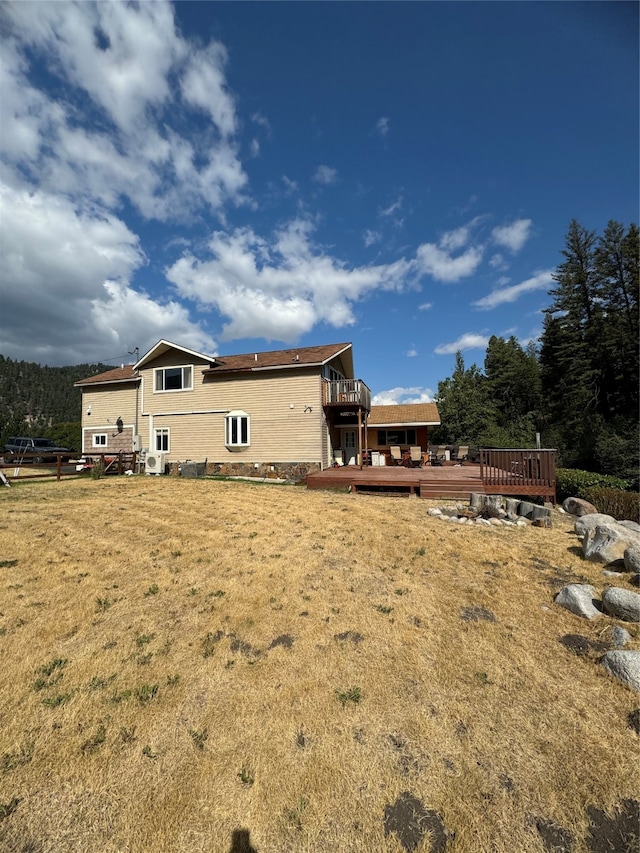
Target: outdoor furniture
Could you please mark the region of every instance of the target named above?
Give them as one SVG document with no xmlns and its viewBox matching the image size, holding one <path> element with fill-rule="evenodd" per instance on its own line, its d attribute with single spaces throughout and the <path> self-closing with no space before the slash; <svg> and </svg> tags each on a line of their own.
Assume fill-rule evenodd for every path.
<svg viewBox="0 0 640 853">
<path fill-rule="evenodd" d="M 409 451 L 410 457 L 410 462 L 413 467 L 422 467 L 422 451 L 421 447 L 417 446 L 412 446 Z"/>
<path fill-rule="evenodd" d="M 333 454 L 334 458 L 334 464 L 337 468 L 344 465 L 343 454 L 342 450 L 335 449 Z"/>
<path fill-rule="evenodd" d="M 390 455 L 391 463 L 395 465 L 401 465 L 402 461 L 402 454 L 400 446 L 390 446 Z"/>
<path fill-rule="evenodd" d="M 455 456 L 456 461 L 460 463 L 469 459 L 469 446 L 460 446 L 457 448 L 457 452 Z"/>
<path fill-rule="evenodd" d="M 446 446 L 439 446 L 431 452 L 430 461 L 431 465 L 443 465 L 443 463 L 446 459 Z"/>
</svg>

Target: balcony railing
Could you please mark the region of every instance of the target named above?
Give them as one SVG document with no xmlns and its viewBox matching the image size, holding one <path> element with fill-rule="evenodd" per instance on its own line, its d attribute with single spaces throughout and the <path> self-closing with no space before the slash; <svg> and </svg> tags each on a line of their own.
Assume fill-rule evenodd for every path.
<svg viewBox="0 0 640 853">
<path fill-rule="evenodd" d="M 357 406 L 369 411 L 371 407 L 371 392 L 367 385 L 361 380 L 352 379 L 334 380 L 323 380 L 323 405 L 333 405 L 331 406 L 348 405 Z"/>
</svg>

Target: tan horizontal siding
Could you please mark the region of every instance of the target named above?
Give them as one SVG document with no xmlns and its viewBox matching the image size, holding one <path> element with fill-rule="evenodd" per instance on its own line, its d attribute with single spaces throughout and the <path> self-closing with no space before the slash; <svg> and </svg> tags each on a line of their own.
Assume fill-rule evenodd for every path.
<svg viewBox="0 0 640 853">
<path fill-rule="evenodd" d="M 84 453 L 104 451 L 131 450 L 132 437 L 135 430 L 135 404 L 136 394 L 135 383 L 123 385 L 108 385 L 83 389 L 82 396 L 82 428 L 83 442 L 82 449 Z M 107 447 L 93 448 L 91 436 L 95 433 L 107 434 Z M 117 434 L 116 422 L 118 418 L 123 419 L 123 434 Z M 86 413 L 91 406 L 91 415 Z"/>
<path fill-rule="evenodd" d="M 321 462 L 326 453 L 323 449 L 323 414 L 321 402 L 321 382 L 318 371 L 284 370 L 268 374 L 262 373 L 223 378 L 197 385 L 192 393 L 158 394 L 152 395 L 153 407 L 145 394 L 145 413 L 153 415 L 153 428 L 169 427 L 170 431 L 169 461 L 190 459 L 226 462 Z M 231 410 L 242 410 L 250 416 L 251 445 L 247 448 L 230 450 L 224 444 L 224 413 Z M 141 418 L 142 446 L 153 448 L 153 436 L 149 435 L 149 416 Z M 177 414 L 178 410 L 188 414 Z M 155 412 L 169 412 L 160 415 Z"/>
</svg>

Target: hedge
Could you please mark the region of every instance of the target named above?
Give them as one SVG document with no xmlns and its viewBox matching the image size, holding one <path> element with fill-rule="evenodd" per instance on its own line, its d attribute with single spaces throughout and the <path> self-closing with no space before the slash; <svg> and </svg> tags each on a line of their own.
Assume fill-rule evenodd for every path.
<svg viewBox="0 0 640 853">
<path fill-rule="evenodd" d="M 629 520 L 640 522 L 640 497 L 638 493 L 600 486 L 596 486 L 586 490 L 585 498 L 597 508 L 599 512 L 612 516 L 618 520 Z"/>
<path fill-rule="evenodd" d="M 589 500 L 587 494 L 588 490 L 597 487 L 625 492 L 629 487 L 629 482 L 610 475 L 601 474 L 575 469 L 557 468 L 556 473 L 556 495 L 559 502 L 563 501 L 568 497 L 576 497 Z"/>
</svg>

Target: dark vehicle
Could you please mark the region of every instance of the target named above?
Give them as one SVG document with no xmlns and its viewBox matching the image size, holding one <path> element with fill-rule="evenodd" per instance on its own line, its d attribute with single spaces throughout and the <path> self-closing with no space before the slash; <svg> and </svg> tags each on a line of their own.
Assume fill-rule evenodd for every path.
<svg viewBox="0 0 640 853">
<path fill-rule="evenodd" d="M 23 463 L 32 462 L 36 464 L 44 462 L 57 461 L 58 454 L 62 454 L 62 463 L 67 462 L 76 455 L 75 451 L 65 447 L 58 447 L 53 440 L 45 438 L 15 437 L 10 437 L 4 447 L 4 463 L 10 465 L 19 462 Z"/>
</svg>

